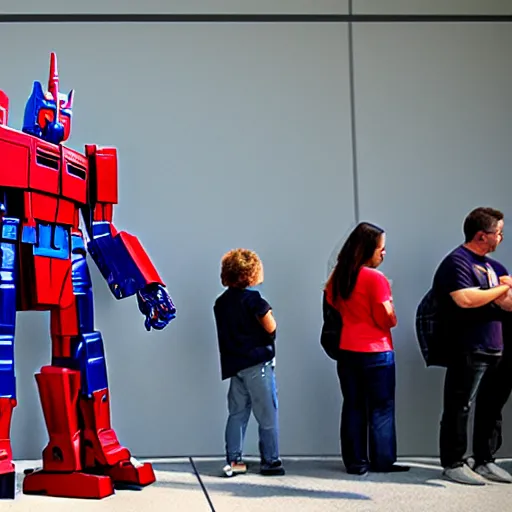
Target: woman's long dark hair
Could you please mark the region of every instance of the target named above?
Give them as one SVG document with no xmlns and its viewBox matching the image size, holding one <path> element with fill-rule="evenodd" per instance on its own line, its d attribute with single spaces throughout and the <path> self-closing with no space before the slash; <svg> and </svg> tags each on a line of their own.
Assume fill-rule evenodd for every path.
<svg viewBox="0 0 512 512">
<path fill-rule="evenodd" d="M 360 222 L 351 233 L 338 254 L 337 262 L 332 276 L 333 296 L 335 300 L 339 294 L 342 299 L 348 300 L 355 286 L 359 271 L 363 265 L 371 259 L 377 247 L 381 236 L 385 231 L 377 226 L 367 222 Z"/>
</svg>

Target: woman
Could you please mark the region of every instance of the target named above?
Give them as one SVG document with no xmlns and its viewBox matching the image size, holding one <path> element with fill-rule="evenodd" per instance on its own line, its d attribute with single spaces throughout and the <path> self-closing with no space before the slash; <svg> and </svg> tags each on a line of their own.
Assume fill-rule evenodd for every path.
<svg viewBox="0 0 512 512">
<path fill-rule="evenodd" d="M 343 400 L 340 434 L 343 460 L 348 473 L 362 475 L 370 470 L 378 472 L 408 471 L 409 467 L 396 465 L 396 441 L 394 397 L 395 393 L 395 362 L 391 330 L 397 323 L 389 282 L 377 268 L 383 261 L 385 254 L 385 234 L 382 229 L 370 223 L 362 222 L 351 233 L 339 253 L 336 265 L 326 284 L 325 299 L 341 315 L 342 323 L 337 368 Z"/>
</svg>

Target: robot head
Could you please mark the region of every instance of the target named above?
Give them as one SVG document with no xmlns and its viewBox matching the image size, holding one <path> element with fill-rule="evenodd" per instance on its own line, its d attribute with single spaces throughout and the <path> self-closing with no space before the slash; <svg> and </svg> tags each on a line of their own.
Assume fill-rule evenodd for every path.
<svg viewBox="0 0 512 512">
<path fill-rule="evenodd" d="M 55 144 L 59 144 L 68 139 L 71 129 L 72 106 L 74 90 L 72 90 L 66 95 L 59 93 L 59 80 L 57 68 L 57 61 L 56 54 L 52 51 L 50 62 L 50 69 L 48 85 L 48 91 L 45 93 L 40 82 L 34 81 L 32 92 L 26 104 L 22 131 L 40 138 L 48 142 Z"/>
</svg>

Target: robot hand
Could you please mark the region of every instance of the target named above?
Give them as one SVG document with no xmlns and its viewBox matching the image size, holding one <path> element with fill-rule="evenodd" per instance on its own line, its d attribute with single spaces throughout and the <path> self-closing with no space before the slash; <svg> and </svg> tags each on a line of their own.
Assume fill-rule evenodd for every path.
<svg viewBox="0 0 512 512">
<path fill-rule="evenodd" d="M 153 284 L 148 285 L 137 293 L 137 298 L 139 310 L 146 316 L 145 323 L 145 327 L 149 332 L 152 328 L 157 330 L 161 330 L 167 326 L 171 320 L 175 319 L 176 313 L 176 309 L 171 298 L 165 288 L 159 284 Z"/>
</svg>

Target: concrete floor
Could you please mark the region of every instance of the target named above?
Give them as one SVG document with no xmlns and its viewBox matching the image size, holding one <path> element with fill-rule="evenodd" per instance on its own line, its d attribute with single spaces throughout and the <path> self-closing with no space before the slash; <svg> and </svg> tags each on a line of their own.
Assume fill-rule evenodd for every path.
<svg viewBox="0 0 512 512">
<path fill-rule="evenodd" d="M 21 511 L 28 512 L 93 511 L 126 512 L 155 511 L 170 512 L 174 511 L 261 512 L 288 510 L 295 512 L 307 511 L 380 512 L 468 512 L 474 510 L 481 512 L 512 512 L 512 484 L 490 484 L 484 487 L 463 486 L 442 480 L 439 462 L 434 459 L 402 459 L 401 462 L 412 465 L 410 472 L 389 475 L 383 474 L 370 474 L 365 477 L 347 476 L 338 458 L 283 458 L 287 474 L 281 477 L 264 477 L 258 474 L 257 459 L 248 458 L 249 474 L 228 478 L 222 476 L 223 459 L 184 458 L 153 460 L 158 482 L 140 491 L 117 491 L 115 495 L 100 501 L 78 500 L 23 495 L 20 491 L 24 468 L 39 466 L 39 461 L 17 461 L 17 481 L 18 493 L 15 500 L 7 500 L 0 503 L 0 512 Z M 497 461 L 506 469 L 512 472 L 512 460 Z"/>
</svg>

